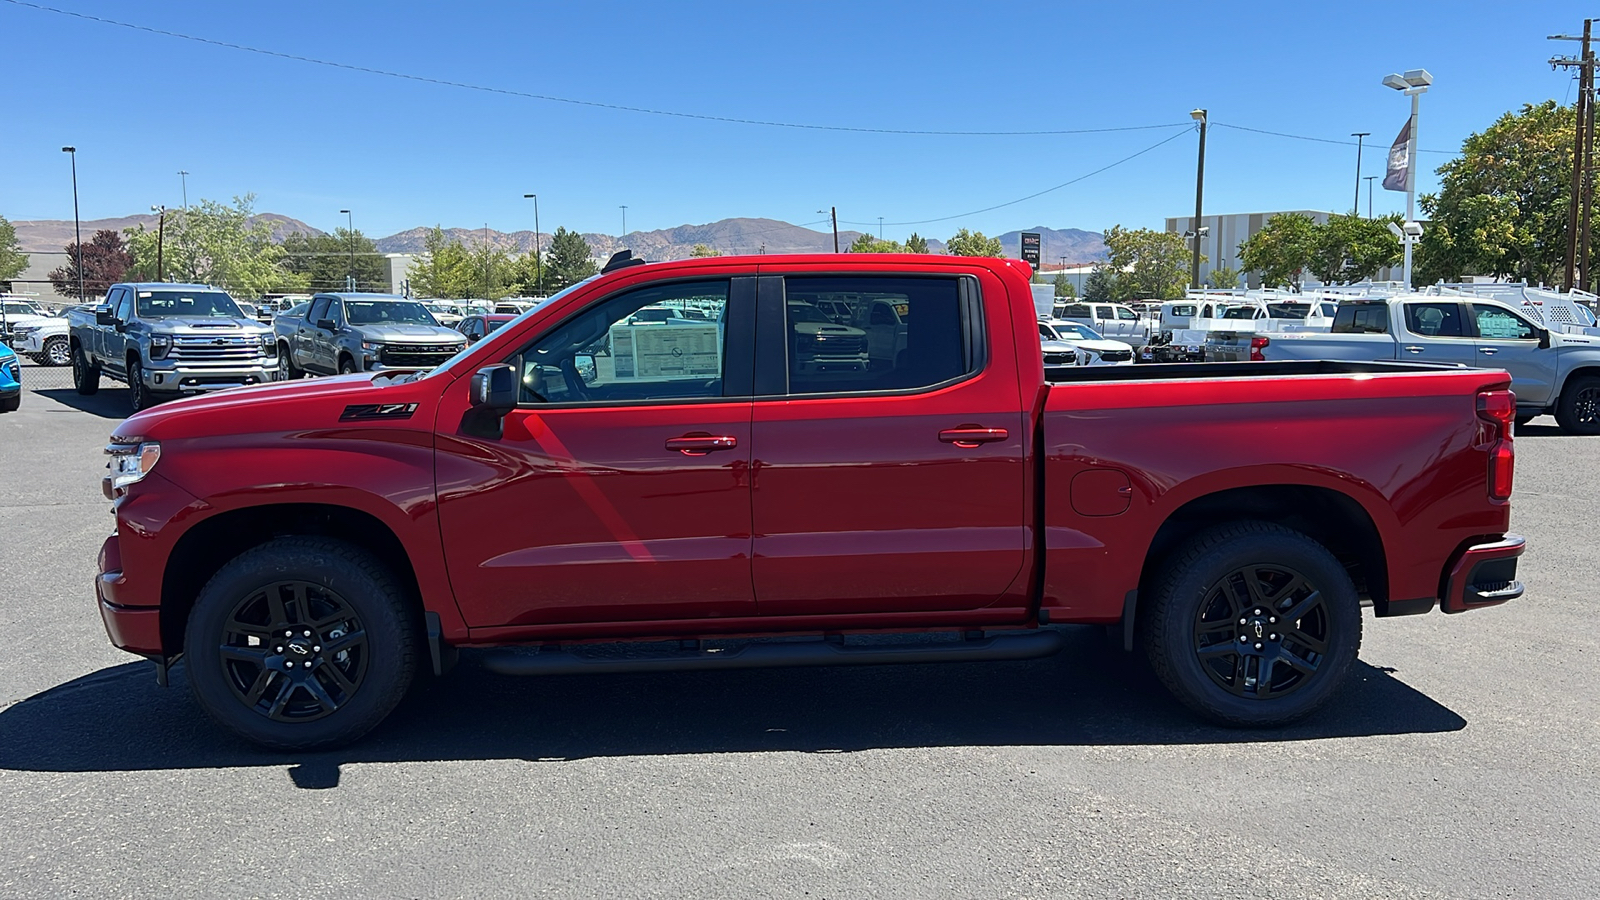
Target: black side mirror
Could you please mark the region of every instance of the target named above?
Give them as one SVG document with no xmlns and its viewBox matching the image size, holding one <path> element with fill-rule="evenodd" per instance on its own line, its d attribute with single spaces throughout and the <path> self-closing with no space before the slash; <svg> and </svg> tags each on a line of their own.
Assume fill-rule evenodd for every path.
<svg viewBox="0 0 1600 900">
<path fill-rule="evenodd" d="M 316 321 L 314 324 L 316 328 L 324 330 L 335 330 L 335 324 L 334 320 L 328 318 L 324 318 Z"/>
<path fill-rule="evenodd" d="M 1538 345 L 1540 349 L 1548 349 L 1552 346 L 1551 337 L 1551 332 L 1547 329 L 1541 329 L 1539 332 L 1539 340 Z"/>
<path fill-rule="evenodd" d="M 96 324 L 103 326 L 108 326 L 116 324 L 117 320 L 112 312 L 112 308 L 108 305 L 99 305 L 95 309 Z"/>
<path fill-rule="evenodd" d="M 471 376 L 469 401 L 474 408 L 502 415 L 517 406 L 519 388 L 513 367 L 507 364 L 484 367 Z"/>
</svg>

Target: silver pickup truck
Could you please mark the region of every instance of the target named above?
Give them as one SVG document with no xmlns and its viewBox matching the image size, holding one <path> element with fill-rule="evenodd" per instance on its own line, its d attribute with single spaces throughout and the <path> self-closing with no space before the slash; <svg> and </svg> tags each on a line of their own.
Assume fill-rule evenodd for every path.
<svg viewBox="0 0 1600 900">
<path fill-rule="evenodd" d="M 128 383 L 131 406 L 137 412 L 163 399 L 276 380 L 278 363 L 272 329 L 245 316 L 227 292 L 205 285 L 157 283 L 112 284 L 102 305 L 68 310 L 68 331 L 74 387 L 81 396 L 97 393 L 101 376 Z"/>
<path fill-rule="evenodd" d="M 1207 342 L 1207 356 L 1216 361 L 1347 360 L 1428 362 L 1507 370 L 1512 376 L 1519 424 L 1541 414 L 1552 413 L 1565 434 L 1600 435 L 1600 329 L 1594 328 L 1592 315 L 1586 324 L 1546 326 L 1537 307 L 1515 306 L 1495 298 L 1414 294 L 1385 299 L 1349 301 L 1339 304 L 1330 333 L 1240 333 L 1231 341 L 1222 333 Z"/>
<path fill-rule="evenodd" d="M 453 329 L 441 326 L 426 307 L 418 301 L 394 295 L 359 293 L 323 293 L 315 295 L 301 316 L 286 311 L 274 319 L 281 378 L 288 380 L 308 374 L 346 374 L 364 371 L 431 368 L 445 362 L 466 346 L 466 336 Z"/>
</svg>

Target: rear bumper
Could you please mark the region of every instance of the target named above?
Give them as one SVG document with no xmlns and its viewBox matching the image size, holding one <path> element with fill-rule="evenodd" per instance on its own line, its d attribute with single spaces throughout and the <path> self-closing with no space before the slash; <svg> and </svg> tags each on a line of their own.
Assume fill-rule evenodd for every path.
<svg viewBox="0 0 1600 900">
<path fill-rule="evenodd" d="M 1498 540 L 1469 546 L 1459 553 L 1443 575 L 1444 592 L 1439 607 L 1448 614 L 1497 605 L 1521 597 L 1525 588 L 1517 578 L 1517 562 L 1525 548 L 1525 538 L 1516 534 L 1507 534 Z"/>
</svg>

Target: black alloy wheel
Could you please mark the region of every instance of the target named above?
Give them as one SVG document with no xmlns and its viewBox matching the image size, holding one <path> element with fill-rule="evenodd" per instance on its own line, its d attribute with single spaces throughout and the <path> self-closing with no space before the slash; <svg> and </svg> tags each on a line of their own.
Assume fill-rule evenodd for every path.
<svg viewBox="0 0 1600 900">
<path fill-rule="evenodd" d="M 1194 623 L 1194 651 L 1206 674 L 1218 685 L 1237 696 L 1260 700 L 1290 694 L 1309 683 L 1326 654 L 1329 629 L 1328 614 L 1322 593 L 1303 574 L 1290 567 L 1267 564 L 1248 564 L 1231 571 L 1213 584 L 1202 599 Z"/>
<path fill-rule="evenodd" d="M 339 370 L 340 374 L 355 374 L 358 370 L 352 358 L 345 356 L 340 359 L 339 366 Z"/>
<path fill-rule="evenodd" d="M 1557 422 L 1564 433 L 1579 435 L 1600 435 L 1600 376 L 1580 376 L 1572 379 L 1563 390 L 1556 411 Z"/>
<path fill-rule="evenodd" d="M 1346 680 L 1359 650 L 1362 623 L 1359 599 L 1346 567 L 1319 543 L 1304 534 L 1274 523 L 1238 520 L 1203 531 L 1166 558 L 1135 621 L 1153 671 L 1178 700 L 1200 715 L 1227 726 L 1274 727 L 1303 717 L 1328 700 Z"/>
<path fill-rule="evenodd" d="M 297 580 L 269 583 L 238 602 L 226 622 L 218 650 L 224 679 L 234 695 L 245 707 L 276 722 L 305 722 L 328 716 L 353 698 L 365 679 L 369 660 L 367 636 L 358 615 L 338 592 L 325 586 Z"/>
<path fill-rule="evenodd" d="M 324 536 L 280 537 L 246 551 L 223 565 L 200 592 L 185 628 L 184 659 L 194 699 L 221 725 L 257 744 L 281 750 L 307 750 L 349 743 L 374 728 L 400 701 L 413 681 L 418 658 L 427 651 L 420 644 L 420 613 L 412 595 L 382 562 L 358 547 Z"/>
</svg>

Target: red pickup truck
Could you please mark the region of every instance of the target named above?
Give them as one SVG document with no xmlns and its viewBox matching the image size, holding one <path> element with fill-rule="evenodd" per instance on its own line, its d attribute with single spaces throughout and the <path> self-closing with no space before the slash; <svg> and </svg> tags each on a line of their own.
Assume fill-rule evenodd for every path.
<svg viewBox="0 0 1600 900">
<path fill-rule="evenodd" d="M 96 597 L 112 643 L 156 661 L 159 681 L 181 654 L 197 702 L 226 727 L 265 746 L 307 748 L 354 740 L 389 714 L 422 668 L 442 673 L 466 647 L 497 673 L 540 674 L 1029 658 L 1061 649 L 1060 624 L 1101 624 L 1144 653 L 1171 692 L 1199 714 L 1230 725 L 1268 726 L 1306 715 L 1339 688 L 1359 650 L 1364 605 L 1380 617 L 1487 607 L 1522 595 L 1515 571 L 1524 540 L 1508 532 L 1515 404 L 1505 372 L 1395 363 L 1281 362 L 1043 370 L 1027 266 L 1015 261 L 933 256 L 831 255 L 702 259 L 646 264 L 622 258 L 429 372 L 354 375 L 243 388 L 157 406 L 116 427 L 104 486 L 118 524 L 100 552 Z M 836 333 L 794 327 L 840 307 L 866 311 Z M 867 358 L 836 370 L 815 360 Z M 939 632 L 912 641 L 868 635 Z"/>
</svg>

